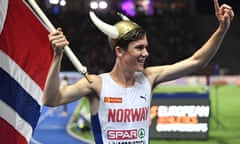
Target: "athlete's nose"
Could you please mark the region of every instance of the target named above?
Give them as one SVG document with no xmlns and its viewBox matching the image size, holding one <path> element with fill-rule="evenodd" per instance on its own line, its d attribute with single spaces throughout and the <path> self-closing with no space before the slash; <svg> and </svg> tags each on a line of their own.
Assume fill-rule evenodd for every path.
<svg viewBox="0 0 240 144">
<path fill-rule="evenodd" d="M 147 48 L 144 48 L 142 52 L 142 56 L 147 57 L 149 56 L 149 52 L 148 52 Z"/>
</svg>

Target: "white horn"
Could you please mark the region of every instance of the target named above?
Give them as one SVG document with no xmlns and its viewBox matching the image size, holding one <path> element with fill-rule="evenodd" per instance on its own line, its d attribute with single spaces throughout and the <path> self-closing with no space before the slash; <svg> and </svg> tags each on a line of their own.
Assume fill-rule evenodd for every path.
<svg viewBox="0 0 240 144">
<path fill-rule="evenodd" d="M 126 21 L 130 21 L 130 19 L 126 16 L 121 13 L 118 12 L 117 14 L 121 17 L 121 19 Z"/>
<path fill-rule="evenodd" d="M 113 26 L 104 22 L 97 17 L 93 11 L 90 11 L 89 14 L 92 21 L 96 26 L 99 30 L 100 30 L 105 34 L 111 38 L 113 39 L 117 39 L 119 35 L 119 33 L 116 27 Z"/>
</svg>

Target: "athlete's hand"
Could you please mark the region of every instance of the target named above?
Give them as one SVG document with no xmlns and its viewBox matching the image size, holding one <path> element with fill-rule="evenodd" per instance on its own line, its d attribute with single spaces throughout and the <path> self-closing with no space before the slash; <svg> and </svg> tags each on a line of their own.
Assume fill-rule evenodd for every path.
<svg viewBox="0 0 240 144">
<path fill-rule="evenodd" d="M 64 34 L 63 33 L 61 28 L 57 28 L 56 31 L 50 33 L 48 36 L 50 42 L 55 51 L 56 54 L 62 54 L 63 50 L 64 52 L 64 47 L 69 44 L 69 43 Z"/>
<path fill-rule="evenodd" d="M 234 10 L 233 12 L 232 7 L 226 4 L 221 4 L 223 5 L 219 6 L 218 0 L 214 0 L 215 13 L 220 25 L 221 28 L 222 26 L 222 28 L 227 30 L 230 26 L 232 19 L 233 21 L 234 15 Z"/>
</svg>

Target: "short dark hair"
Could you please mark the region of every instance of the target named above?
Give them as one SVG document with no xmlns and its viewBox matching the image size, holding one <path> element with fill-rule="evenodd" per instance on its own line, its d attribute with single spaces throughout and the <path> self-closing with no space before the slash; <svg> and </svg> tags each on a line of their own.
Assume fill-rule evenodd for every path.
<svg viewBox="0 0 240 144">
<path fill-rule="evenodd" d="M 114 50 L 116 46 L 118 46 L 124 49 L 125 51 L 128 47 L 128 44 L 133 41 L 135 41 L 143 38 L 146 34 L 145 30 L 139 27 L 139 28 L 134 29 L 130 31 L 121 38 L 122 39 L 117 40 L 115 45 L 112 45 L 112 49 Z M 110 45 L 111 47 L 111 44 Z"/>
</svg>

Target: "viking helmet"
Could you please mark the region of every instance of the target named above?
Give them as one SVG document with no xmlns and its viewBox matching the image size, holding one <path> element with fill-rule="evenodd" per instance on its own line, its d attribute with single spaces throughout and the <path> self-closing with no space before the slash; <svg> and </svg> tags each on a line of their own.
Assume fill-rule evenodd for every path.
<svg viewBox="0 0 240 144">
<path fill-rule="evenodd" d="M 124 15 L 120 13 L 117 14 L 121 17 L 122 21 L 117 22 L 115 25 L 111 25 L 104 22 L 97 17 L 93 11 L 90 11 L 90 17 L 92 21 L 100 31 L 101 31 L 106 35 L 107 35 L 109 39 L 109 43 L 112 49 L 115 47 L 118 41 L 119 40 L 126 34 L 131 31 L 138 28 L 142 28 L 139 25 L 132 21 Z"/>
</svg>

